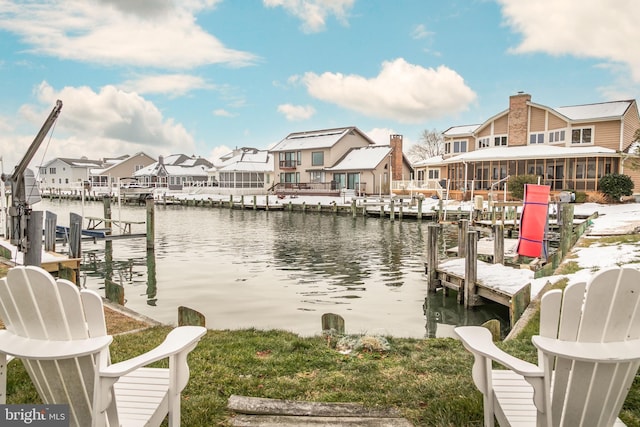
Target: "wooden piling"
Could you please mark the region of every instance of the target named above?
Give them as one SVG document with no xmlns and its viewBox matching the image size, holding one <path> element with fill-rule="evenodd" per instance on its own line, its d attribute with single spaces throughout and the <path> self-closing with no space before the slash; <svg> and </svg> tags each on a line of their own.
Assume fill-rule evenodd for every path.
<svg viewBox="0 0 640 427">
<path fill-rule="evenodd" d="M 561 211 L 561 218 L 562 222 L 560 230 L 560 243 L 561 257 L 564 258 L 569 252 L 572 246 L 573 232 L 574 206 L 568 203 L 563 203 Z"/>
<path fill-rule="evenodd" d="M 152 196 L 145 199 L 146 205 L 146 249 L 154 249 L 155 241 L 155 220 L 154 209 L 155 205 Z"/>
<path fill-rule="evenodd" d="M 395 218 L 395 204 L 393 199 L 391 199 L 390 202 L 390 221 L 393 222 Z"/>
<path fill-rule="evenodd" d="M 422 213 L 423 197 L 418 197 L 417 217 L 418 220 L 422 220 Z"/>
<path fill-rule="evenodd" d="M 474 230 L 467 233 L 467 245 L 465 261 L 464 293 L 464 304 L 465 308 L 476 306 L 480 303 L 479 297 L 477 294 L 477 288 L 476 284 L 477 280 L 477 234 Z"/>
<path fill-rule="evenodd" d="M 205 316 L 197 311 L 184 306 L 178 306 L 178 326 L 201 326 L 205 327 L 206 321 Z"/>
<path fill-rule="evenodd" d="M 354 198 L 351 203 L 351 207 L 352 217 L 355 218 L 356 218 L 357 214 L 356 201 Z"/>
<path fill-rule="evenodd" d="M 495 224 L 492 225 L 494 241 L 494 245 L 493 264 L 504 264 L 504 224 Z"/>
<path fill-rule="evenodd" d="M 81 258 L 81 244 L 82 224 L 83 220 L 82 216 L 74 213 L 70 213 L 70 221 L 69 240 L 70 258 Z"/>
<path fill-rule="evenodd" d="M 345 322 L 343 317 L 337 314 L 331 313 L 326 313 L 322 315 L 321 321 L 322 325 L 322 330 L 323 334 L 328 333 L 340 335 L 345 335 Z"/>
<path fill-rule="evenodd" d="M 438 259 L 438 246 L 439 224 L 435 223 L 429 223 L 427 229 L 427 272 L 426 270 L 427 277 L 428 291 L 435 292 L 438 287 L 437 275 Z"/>
<path fill-rule="evenodd" d="M 45 217 L 45 225 L 44 246 L 44 250 L 47 251 L 55 252 L 56 234 L 57 215 L 54 213 L 46 210 Z"/>
<path fill-rule="evenodd" d="M 43 211 L 32 211 L 29 215 L 29 220 L 27 223 L 27 229 L 26 231 L 28 247 L 24 255 L 24 265 L 40 266 L 42 258 L 42 237 Z"/>
<path fill-rule="evenodd" d="M 109 195 L 105 195 L 104 197 L 103 195 L 103 213 L 105 220 L 105 228 L 111 230 L 112 226 L 111 221 L 111 198 Z M 111 234 L 111 231 L 108 231 L 109 234 Z"/>
<path fill-rule="evenodd" d="M 257 197 L 255 194 L 253 197 L 253 210 L 256 210 L 257 208 Z"/>
<path fill-rule="evenodd" d="M 469 230 L 469 221 L 466 219 L 461 219 L 458 224 L 458 258 L 464 258 L 466 254 L 466 237 Z"/>
</svg>

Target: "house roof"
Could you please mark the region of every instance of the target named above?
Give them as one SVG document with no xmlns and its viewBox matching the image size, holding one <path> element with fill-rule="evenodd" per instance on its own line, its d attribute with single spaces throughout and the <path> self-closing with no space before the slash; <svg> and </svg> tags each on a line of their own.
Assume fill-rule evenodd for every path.
<svg viewBox="0 0 640 427">
<path fill-rule="evenodd" d="M 390 145 L 374 145 L 364 147 L 356 148 L 348 152 L 344 158 L 332 167 L 326 168 L 326 170 L 333 171 L 362 170 L 367 170 L 374 169 L 391 153 L 391 149 Z"/>
<path fill-rule="evenodd" d="M 439 156 L 436 156 L 421 160 L 413 164 L 414 167 L 420 167 L 425 166 L 438 165 L 443 163 L 444 159 L 442 155 L 437 155 Z"/>
<path fill-rule="evenodd" d="M 620 100 L 615 101 L 599 103 L 569 106 L 559 107 L 553 108 L 538 104 L 529 102 L 530 105 L 545 109 L 558 114 L 564 117 L 569 121 L 579 122 L 588 121 L 596 121 L 608 119 L 621 119 L 635 100 Z M 507 109 L 488 119 L 482 124 L 464 125 L 451 127 L 443 132 L 443 135 L 448 137 L 463 136 L 473 136 L 474 133 L 496 118 L 509 113 Z"/>
<path fill-rule="evenodd" d="M 267 151 L 244 147 L 240 150 L 234 150 L 235 154 L 232 156 L 226 155 L 222 157 L 223 161 L 212 168 L 212 170 L 224 171 L 267 172 L 271 172 L 274 170 L 273 155 Z"/>
<path fill-rule="evenodd" d="M 138 152 L 132 156 L 126 155 L 121 156 L 117 158 L 113 158 L 105 159 L 104 163 L 102 168 L 91 169 L 91 175 L 101 175 L 108 174 L 110 170 L 127 161 L 131 159 L 134 159 L 142 155 L 150 159 L 153 159 L 143 152 Z"/>
<path fill-rule="evenodd" d="M 357 133 L 368 142 L 372 145 L 376 143 L 356 127 L 339 128 L 292 133 L 278 143 L 270 150 L 271 152 L 290 151 L 294 151 L 308 149 L 331 148 L 346 135 L 350 133 Z"/>
<path fill-rule="evenodd" d="M 561 107 L 555 108 L 555 111 L 572 120 L 580 121 L 589 120 L 598 120 L 610 118 L 619 118 L 623 116 L 634 101 L 632 100 L 626 100 L 622 101 L 616 101 L 592 104 L 571 106 Z"/>
<path fill-rule="evenodd" d="M 539 144 L 535 145 L 510 147 L 495 147 L 480 149 L 470 152 L 460 154 L 444 160 L 442 163 L 455 163 L 471 161 L 496 160 L 513 160 L 543 158 L 574 158 L 599 156 L 608 156 L 615 155 L 616 151 L 612 149 L 596 146 L 576 147 L 556 146 L 544 144 Z"/>
<path fill-rule="evenodd" d="M 103 165 L 102 161 L 98 160 L 92 160 L 85 158 L 78 159 L 70 158 L 63 158 L 59 157 L 54 159 L 53 159 L 46 163 L 43 167 L 47 167 L 51 164 L 57 161 L 60 161 L 65 163 L 72 167 L 90 167 L 88 168 L 102 167 Z"/>
<path fill-rule="evenodd" d="M 482 125 L 479 124 L 474 124 L 470 125 L 466 125 L 456 126 L 451 127 L 443 132 L 444 137 L 445 136 L 471 135 Z"/>
</svg>

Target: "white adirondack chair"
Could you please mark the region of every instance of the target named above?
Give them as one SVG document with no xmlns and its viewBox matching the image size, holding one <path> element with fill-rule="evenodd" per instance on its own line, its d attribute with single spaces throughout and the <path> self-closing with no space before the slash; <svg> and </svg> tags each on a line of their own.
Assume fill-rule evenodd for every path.
<svg viewBox="0 0 640 427">
<path fill-rule="evenodd" d="M 79 426 L 127 426 L 158 425 L 168 416 L 169 426 L 180 426 L 180 394 L 188 381 L 187 356 L 207 330 L 203 327 L 189 326 L 175 328 L 158 347 L 144 354 L 120 363 L 110 364 L 109 347 L 113 337 L 107 335 L 102 300 L 98 294 L 89 290 L 79 290 L 77 286 L 66 280 L 54 280 L 51 275 L 39 267 L 23 266 L 11 268 L 6 278 L 0 279 L 0 316 L 7 329 L 0 331 L 0 403 L 6 403 L 6 376 L 7 362 L 13 357 L 21 359 L 44 404 L 69 404 L 70 425 Z M 144 366 L 156 361 L 169 358 L 169 368 L 149 368 Z"/>
<path fill-rule="evenodd" d="M 640 364 L 640 271 L 630 268 L 611 268 L 599 272 L 590 278 L 589 282 L 570 285 L 564 290 L 552 290 L 543 295 L 541 302 L 540 335 L 531 338 L 538 351 L 538 366 L 521 360 L 498 349 L 493 343 L 489 331 L 482 327 L 457 327 L 455 331 L 467 349 L 474 354 L 473 380 L 484 397 L 484 426 L 494 426 L 494 417 L 500 425 L 565 426 L 598 426 L 625 425 L 617 418 Z M 493 360 L 509 369 L 498 370 L 492 369 Z"/>
</svg>

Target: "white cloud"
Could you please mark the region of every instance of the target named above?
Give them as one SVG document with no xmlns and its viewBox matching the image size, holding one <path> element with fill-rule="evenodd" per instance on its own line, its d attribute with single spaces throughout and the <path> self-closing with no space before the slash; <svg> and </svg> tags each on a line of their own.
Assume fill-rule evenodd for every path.
<svg viewBox="0 0 640 427">
<path fill-rule="evenodd" d="M 215 1 L 202 2 L 193 0 L 184 2 L 152 1 L 132 2 L 121 0 L 103 0 L 99 3 L 80 0 L 70 0 L 53 5 L 48 2 L 37 3 L 33 2 L 4 1 L 0 14 L 0 29 L 16 34 L 36 53 L 61 58 L 101 64 L 147 66 L 171 69 L 185 69 L 205 64 L 224 63 L 236 66 L 244 66 L 257 61 L 256 56 L 250 53 L 227 48 L 220 41 L 197 24 L 195 12 L 215 6 Z"/>
<path fill-rule="evenodd" d="M 35 89 L 40 106 L 24 105 L 19 109 L 20 117 L 33 124 L 33 136 L 37 133 L 57 99 L 63 100 L 63 107 L 56 123 L 56 131 L 51 143 L 47 145 L 46 159 L 58 157 L 82 157 L 97 158 L 122 154 L 130 154 L 141 151 L 153 156 L 171 153 L 195 153 L 195 144 L 193 138 L 181 124 L 174 123 L 173 119 L 164 117 L 155 105 L 137 94 L 124 92 L 112 86 L 106 86 L 95 92 L 87 87 L 66 87 L 57 91 L 47 83 L 43 82 Z M 34 137 L 14 136 L 9 146 L 17 141 L 21 144 Z M 5 142 L 0 143 L 0 151 L 6 152 Z M 19 157 L 26 153 L 27 143 L 23 151 L 19 149 Z M 17 144 L 10 150 L 15 152 Z"/>
<path fill-rule="evenodd" d="M 213 115 L 215 116 L 222 117 L 229 117 L 227 118 L 235 117 L 235 115 L 226 110 L 222 109 L 217 109 L 213 111 Z"/>
<path fill-rule="evenodd" d="M 476 99 L 476 95 L 465 83 L 462 77 L 454 71 L 445 66 L 440 66 L 436 69 L 423 67 L 407 63 L 403 58 L 384 62 L 378 76 L 370 79 L 357 75 L 348 75 L 326 72 L 320 75 L 313 73 L 306 73 L 302 79 L 309 93 L 314 97 L 360 113 L 372 117 L 390 119 L 405 123 L 418 123 L 460 112 L 467 109 L 468 105 Z"/>
<path fill-rule="evenodd" d="M 498 0 L 502 7 L 502 12 L 508 26 L 521 34 L 523 38 L 520 44 L 512 50 L 516 53 L 543 52 L 553 55 L 570 55 L 581 57 L 598 58 L 617 63 L 626 64 L 636 83 L 640 81 L 640 50 L 637 45 L 640 38 L 640 26 L 638 20 L 640 16 L 640 2 L 633 0 L 620 0 L 615 2 L 572 0 L 539 0 L 535 1 L 507 0 Z"/>
<path fill-rule="evenodd" d="M 417 39 L 424 39 L 432 36 L 435 34 L 432 32 L 427 30 L 426 26 L 422 24 L 418 24 L 420 25 L 416 25 L 411 33 L 412 38 Z"/>
<path fill-rule="evenodd" d="M 167 75 L 159 75 L 145 76 L 135 79 L 126 81 L 118 86 L 123 90 L 129 92 L 135 92 L 139 94 L 167 94 L 173 97 L 184 95 L 189 92 L 196 89 L 213 89 L 215 86 L 208 83 L 201 77 L 185 74 L 171 74 Z"/>
<path fill-rule="evenodd" d="M 263 4 L 267 7 L 281 7 L 294 16 L 302 20 L 302 28 L 304 32 L 310 33 L 322 31 L 326 28 L 326 21 L 329 15 L 333 15 L 344 25 L 348 24 L 347 18 L 349 10 L 353 7 L 355 0 L 263 0 Z"/>
<path fill-rule="evenodd" d="M 315 110 L 312 106 L 306 105 L 306 106 L 287 104 L 283 104 L 278 106 L 277 110 L 285 116 L 287 120 L 292 121 L 296 121 L 309 119 L 311 117 L 315 114 Z"/>
<path fill-rule="evenodd" d="M 390 135 L 397 134 L 393 129 L 385 128 L 374 128 L 368 131 L 364 131 L 365 134 L 377 144 L 382 145 L 388 145 L 390 142 Z"/>
<path fill-rule="evenodd" d="M 208 159 L 215 165 L 219 163 L 219 159 L 223 156 L 228 154 L 233 151 L 232 149 L 224 145 L 220 145 L 222 146 L 217 146 L 215 147 L 210 151 Z"/>
<path fill-rule="evenodd" d="M 403 138 L 403 152 L 407 152 L 408 148 L 415 143 L 415 141 L 402 134 L 402 133 L 390 128 L 374 128 L 368 131 L 364 131 L 367 136 L 374 141 L 377 145 L 390 145 L 391 135 L 396 135 L 400 134 Z"/>
</svg>

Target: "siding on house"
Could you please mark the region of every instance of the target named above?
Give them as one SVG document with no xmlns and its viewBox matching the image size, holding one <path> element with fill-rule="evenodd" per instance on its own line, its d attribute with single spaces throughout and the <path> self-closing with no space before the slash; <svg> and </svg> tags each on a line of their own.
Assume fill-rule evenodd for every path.
<svg viewBox="0 0 640 427">
<path fill-rule="evenodd" d="M 640 126 L 637 102 L 633 100 L 626 100 L 553 108 L 531 102 L 530 94 L 519 93 L 509 98 L 509 109 L 489 118 L 481 125 L 455 126 L 443 132 L 445 145 L 463 137 L 490 142 L 480 147 L 476 144 L 469 144 L 468 153 L 451 153 L 442 159 L 442 177 L 449 180 L 450 188 L 464 196 L 472 188 L 479 191 L 486 190 L 501 179 L 520 174 L 534 174 L 539 176 L 542 183 L 550 185 L 553 192 L 568 189 L 579 191 L 597 192 L 599 178 L 608 173 L 625 173 L 632 177 L 636 188 L 640 189 L 640 171 L 632 170 L 621 151 L 627 149 L 633 141 L 634 133 Z M 506 122 L 508 135 L 507 146 L 496 145 L 497 136 L 504 136 Z M 438 165 L 431 163 L 416 169 L 421 177 L 426 175 L 427 169 L 432 170 Z M 573 142 L 574 132 L 579 142 Z"/>
</svg>

